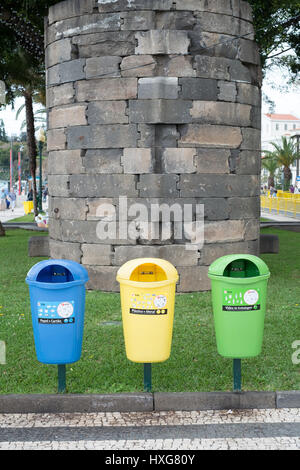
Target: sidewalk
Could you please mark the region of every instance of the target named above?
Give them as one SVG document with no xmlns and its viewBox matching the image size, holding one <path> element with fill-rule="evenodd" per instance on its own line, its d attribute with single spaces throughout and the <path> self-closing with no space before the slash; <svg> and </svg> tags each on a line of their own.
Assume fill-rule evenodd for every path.
<svg viewBox="0 0 300 470">
<path fill-rule="evenodd" d="M 271 221 L 282 222 L 300 222 L 300 219 L 288 217 L 287 216 L 279 215 L 272 213 L 271 213 L 268 211 L 261 210 L 261 217 L 268 219 Z"/>
<path fill-rule="evenodd" d="M 23 204 L 23 198 L 25 201 L 25 197 L 18 197 L 17 201 L 17 205 L 14 210 L 8 209 L 4 211 L 0 211 L 0 222 L 6 222 L 25 215 Z"/>
</svg>

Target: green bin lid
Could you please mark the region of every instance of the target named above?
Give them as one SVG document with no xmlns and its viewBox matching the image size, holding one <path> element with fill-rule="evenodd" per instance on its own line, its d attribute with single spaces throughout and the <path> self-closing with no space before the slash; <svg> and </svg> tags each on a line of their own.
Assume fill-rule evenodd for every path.
<svg viewBox="0 0 300 470">
<path fill-rule="evenodd" d="M 252 255 L 242 254 L 234 254 L 232 255 L 227 255 L 219 258 L 213 262 L 210 266 L 208 271 L 208 275 L 223 276 L 225 270 L 228 265 L 234 261 L 239 260 L 247 260 L 252 262 L 257 268 L 260 276 L 268 275 L 270 274 L 269 269 L 265 262 L 256 256 Z"/>
</svg>

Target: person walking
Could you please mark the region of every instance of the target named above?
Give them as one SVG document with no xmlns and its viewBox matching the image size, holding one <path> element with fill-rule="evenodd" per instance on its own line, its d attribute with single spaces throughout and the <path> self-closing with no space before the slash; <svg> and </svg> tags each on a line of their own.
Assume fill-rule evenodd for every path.
<svg viewBox="0 0 300 470">
<path fill-rule="evenodd" d="M 10 206 L 13 213 L 16 203 L 16 195 L 13 188 L 12 188 L 8 194 L 8 197 L 10 201 Z"/>
<path fill-rule="evenodd" d="M 6 195 L 4 187 L 1 191 L 0 198 L 0 210 L 3 211 L 6 209 Z"/>
</svg>

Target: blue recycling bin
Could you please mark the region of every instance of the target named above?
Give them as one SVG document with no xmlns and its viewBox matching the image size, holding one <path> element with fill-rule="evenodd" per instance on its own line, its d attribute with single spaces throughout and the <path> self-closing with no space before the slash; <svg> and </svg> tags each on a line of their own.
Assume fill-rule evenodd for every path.
<svg viewBox="0 0 300 470">
<path fill-rule="evenodd" d="M 73 261 L 67 260 L 47 260 L 38 263 L 30 269 L 25 280 L 29 287 L 33 329 L 37 358 L 40 362 L 48 364 L 65 364 L 79 361 L 81 354 L 84 323 L 85 301 L 85 284 L 88 280 L 87 270 L 81 265 Z"/>
</svg>

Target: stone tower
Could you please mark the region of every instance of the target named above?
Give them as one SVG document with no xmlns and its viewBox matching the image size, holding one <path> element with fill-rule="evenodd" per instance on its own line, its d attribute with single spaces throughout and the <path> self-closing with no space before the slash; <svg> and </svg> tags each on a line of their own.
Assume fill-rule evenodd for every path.
<svg viewBox="0 0 300 470">
<path fill-rule="evenodd" d="M 68 258 L 84 264 L 89 270 L 89 288 L 115 292 L 120 288 L 115 279 L 119 266 L 130 259 L 141 257 L 157 257 L 169 260 L 176 266 L 180 276 L 177 291 L 185 292 L 210 289 L 207 273 L 208 266 L 218 257 L 230 253 L 258 253 L 259 234 L 261 75 L 258 49 L 254 39 L 251 11 L 248 2 L 239 0 L 68 0 L 50 7 L 46 30 L 46 46 L 49 172 L 49 214 L 50 252 L 52 258 Z M 193 220 L 197 218 L 197 207 L 204 207 L 204 245 L 187 249 L 193 226 L 186 224 L 180 237 L 180 211 L 171 211 L 171 219 L 167 223 L 162 215 L 148 219 L 142 209 L 163 204 L 168 208 L 175 203 L 177 208 L 192 207 Z M 137 206 L 144 215 L 141 222 L 137 221 Z M 124 227 L 130 227 L 124 237 Z M 109 238 L 102 237 L 106 229 Z"/>
</svg>

